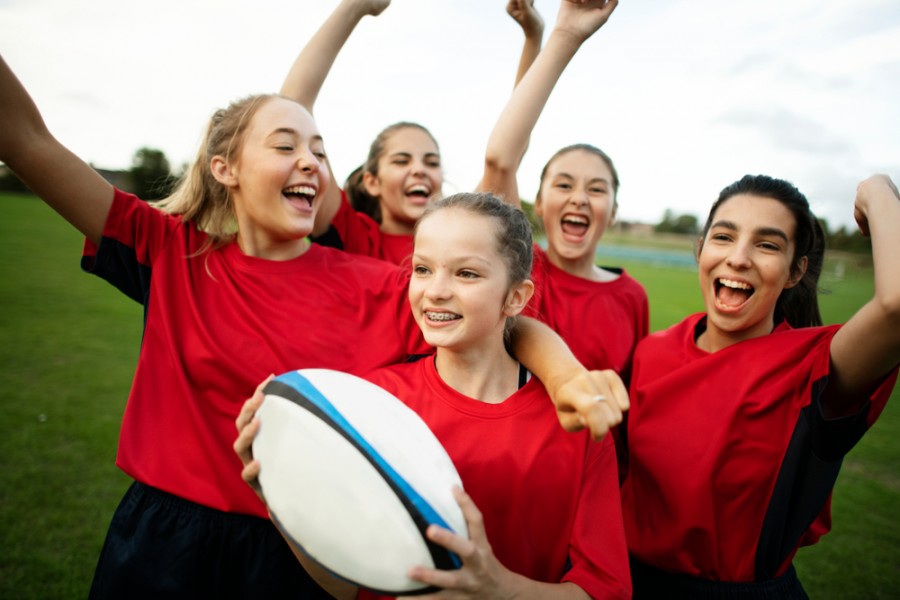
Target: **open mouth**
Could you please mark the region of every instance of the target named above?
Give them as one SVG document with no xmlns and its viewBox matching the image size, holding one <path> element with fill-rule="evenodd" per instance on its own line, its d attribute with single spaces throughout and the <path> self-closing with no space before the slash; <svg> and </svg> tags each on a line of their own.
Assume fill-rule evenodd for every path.
<svg viewBox="0 0 900 600">
<path fill-rule="evenodd" d="M 316 195 L 316 190 L 314 187 L 306 185 L 298 185 L 285 188 L 282 193 L 287 198 L 293 202 L 298 202 L 305 203 L 311 208 Z"/>
<path fill-rule="evenodd" d="M 426 203 L 431 196 L 431 191 L 427 186 L 419 184 L 411 187 L 405 190 L 405 195 L 411 200 L 417 203 Z"/>
<path fill-rule="evenodd" d="M 751 285 L 746 283 L 721 277 L 716 279 L 714 283 L 716 303 L 720 308 L 729 309 L 734 309 L 739 307 L 748 301 L 750 297 L 754 294 L 755 290 Z"/>
<path fill-rule="evenodd" d="M 585 235 L 589 227 L 590 223 L 587 217 L 582 215 L 564 215 L 561 220 L 561 228 L 563 233 L 567 235 L 581 237 Z"/>
</svg>

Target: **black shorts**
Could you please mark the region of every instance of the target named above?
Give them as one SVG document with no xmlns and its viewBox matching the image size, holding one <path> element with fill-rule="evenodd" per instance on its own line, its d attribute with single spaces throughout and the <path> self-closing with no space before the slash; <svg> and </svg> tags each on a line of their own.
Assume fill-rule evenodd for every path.
<svg viewBox="0 0 900 600">
<path fill-rule="evenodd" d="M 95 572 L 90 598 L 129 599 L 153 598 L 216 599 L 251 599 L 270 598 L 313 599 L 332 598 L 309 577 L 275 527 L 268 519 L 224 512 L 205 507 L 139 483 L 134 483 L 128 490 L 113 517 Z"/>
<path fill-rule="evenodd" d="M 656 599 L 679 600 L 809 600 L 797 576 L 792 564 L 786 573 L 776 579 L 756 582 L 722 582 L 696 578 L 682 574 L 669 573 L 639 562 L 632 557 L 630 562 L 632 578 L 634 600 Z"/>
</svg>

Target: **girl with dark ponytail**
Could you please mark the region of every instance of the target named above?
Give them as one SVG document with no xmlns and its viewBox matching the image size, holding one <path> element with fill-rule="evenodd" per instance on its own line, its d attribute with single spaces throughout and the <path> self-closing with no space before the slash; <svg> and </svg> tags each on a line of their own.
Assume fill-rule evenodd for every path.
<svg viewBox="0 0 900 600">
<path fill-rule="evenodd" d="M 783 290 L 775 307 L 776 320 L 785 320 L 794 327 L 818 326 L 823 324 L 818 305 L 818 281 L 823 266 L 825 247 L 824 232 L 820 222 L 811 211 L 805 195 L 789 182 L 764 175 L 747 175 L 723 189 L 712 207 L 703 231 L 703 238 L 708 233 L 714 215 L 719 206 L 730 198 L 739 194 L 749 194 L 778 200 L 792 213 L 797 224 L 794 255 L 791 266 L 792 275 L 800 278 L 795 286 Z M 801 275 L 802 262 L 805 258 L 805 271 Z"/>
<path fill-rule="evenodd" d="M 631 562 L 635 598 L 807 598 L 791 564 L 798 547 L 813 544 L 831 528 L 830 497 L 843 458 L 879 416 L 895 385 L 900 357 L 900 241 L 900 196 L 890 178 L 875 175 L 858 185 L 854 216 L 862 232 L 872 238 L 876 295 L 844 325 L 822 325 L 816 295 L 824 254 L 822 229 L 803 194 L 788 182 L 763 175 L 749 175 L 724 188 L 711 210 L 698 249 L 699 279 L 707 310 L 640 341 L 634 357 L 627 428 L 628 472 L 622 487 L 623 515 Z"/>
</svg>

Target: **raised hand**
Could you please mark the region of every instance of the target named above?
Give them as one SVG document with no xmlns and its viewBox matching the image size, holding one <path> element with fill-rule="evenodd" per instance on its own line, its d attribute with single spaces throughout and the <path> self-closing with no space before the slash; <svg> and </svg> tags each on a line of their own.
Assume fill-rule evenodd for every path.
<svg viewBox="0 0 900 600">
<path fill-rule="evenodd" d="M 562 0 L 555 25 L 555 30 L 568 33 L 580 41 L 584 41 L 606 23 L 618 4 L 618 0 L 586 0 L 582 2 L 570 0 Z"/>
</svg>

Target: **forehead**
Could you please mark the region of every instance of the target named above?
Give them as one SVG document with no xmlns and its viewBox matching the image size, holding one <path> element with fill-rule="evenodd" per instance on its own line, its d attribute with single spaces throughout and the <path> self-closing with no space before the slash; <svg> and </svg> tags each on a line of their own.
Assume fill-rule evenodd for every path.
<svg viewBox="0 0 900 600">
<path fill-rule="evenodd" d="M 318 128 L 311 114 L 302 106 L 294 101 L 278 97 L 274 97 L 265 100 L 256 111 L 249 124 L 247 131 L 248 136 L 264 137 L 279 131 L 294 132 L 302 138 L 311 138 L 319 136 Z"/>
<path fill-rule="evenodd" d="M 613 178 L 611 169 L 604 159 L 593 153 L 579 148 L 565 153 L 553 159 L 547 169 L 547 176 L 553 176 L 564 174 L 580 179 L 601 179 L 611 182 Z"/>
<path fill-rule="evenodd" d="M 773 198 L 749 194 L 738 194 L 721 203 L 713 215 L 712 221 L 713 227 L 718 223 L 726 222 L 736 227 L 740 230 L 780 229 L 792 239 L 796 230 L 796 220 L 792 212 L 781 202 Z"/>
<path fill-rule="evenodd" d="M 385 153 L 388 154 L 400 152 L 404 152 L 412 154 L 439 154 L 436 143 L 429 134 L 419 128 L 411 127 L 404 127 L 394 131 L 385 138 Z"/>
<path fill-rule="evenodd" d="M 416 253 L 424 248 L 429 254 L 438 252 L 446 257 L 455 254 L 464 255 L 483 255 L 497 252 L 497 244 L 496 240 L 497 224 L 493 218 L 477 214 L 461 208 L 443 208 L 429 214 L 418 223 L 415 238 Z"/>
</svg>

